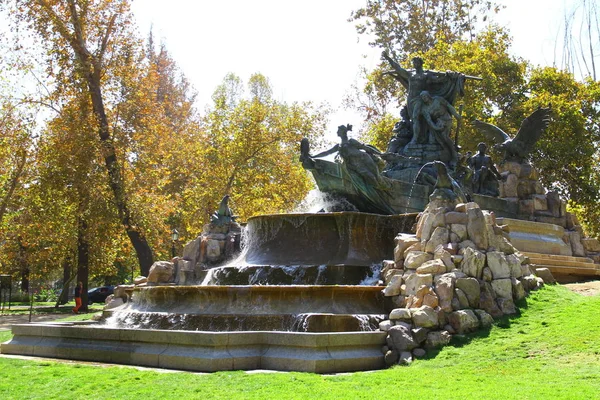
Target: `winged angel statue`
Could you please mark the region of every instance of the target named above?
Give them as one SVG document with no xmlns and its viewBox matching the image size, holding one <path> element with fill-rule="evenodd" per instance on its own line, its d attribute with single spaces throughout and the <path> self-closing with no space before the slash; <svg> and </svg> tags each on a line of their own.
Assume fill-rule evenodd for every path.
<svg viewBox="0 0 600 400">
<path fill-rule="evenodd" d="M 504 153 L 504 159 L 500 162 L 511 161 L 522 163 L 528 160 L 528 156 L 533 149 L 535 144 L 539 139 L 547 127 L 550 121 L 550 108 L 538 108 L 522 122 L 519 130 L 514 138 L 512 138 L 498 127 L 494 125 L 477 120 L 473 121 L 473 125 L 479 130 L 485 134 L 488 139 L 496 143 L 493 148 L 498 149 Z"/>
</svg>

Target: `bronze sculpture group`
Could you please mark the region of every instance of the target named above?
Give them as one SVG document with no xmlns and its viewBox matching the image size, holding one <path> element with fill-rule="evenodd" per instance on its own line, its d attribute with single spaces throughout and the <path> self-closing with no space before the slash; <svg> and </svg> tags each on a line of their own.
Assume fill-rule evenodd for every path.
<svg viewBox="0 0 600 400">
<path fill-rule="evenodd" d="M 417 207 L 413 194 L 415 184 L 427 186 L 432 189 L 438 179 L 440 168 L 435 162 L 443 162 L 453 180 L 460 183 L 460 191 L 468 198 L 474 194 L 492 197 L 499 197 L 499 182 L 503 179 L 487 152 L 486 143 L 479 143 L 476 154 L 459 154 L 458 137 L 461 115 L 454 106 L 457 97 L 464 95 L 465 79 L 482 79 L 453 71 L 443 72 L 424 70 L 422 58 L 412 59 L 414 70 L 407 70 L 384 52 L 382 56 L 393 69 L 387 73 L 400 82 L 407 92 L 406 104 L 400 110 L 401 119 L 395 125 L 385 153 L 347 137 L 352 125 L 338 127 L 338 132 L 341 142 L 330 149 L 315 155 L 310 155 L 308 141 L 304 140 L 301 147 L 301 160 L 304 167 L 312 172 L 321 190 L 346 195 L 361 204 L 362 211 L 390 214 L 409 211 Z M 503 152 L 502 164 L 506 161 L 526 162 L 529 154 L 548 125 L 550 118 L 550 108 L 540 108 L 523 121 L 518 133 L 513 139 L 496 126 L 476 120 L 473 125 L 495 143 L 494 149 Z M 336 166 L 317 159 L 337 152 L 342 163 Z M 454 141 L 451 136 L 454 118 L 458 121 Z"/>
</svg>

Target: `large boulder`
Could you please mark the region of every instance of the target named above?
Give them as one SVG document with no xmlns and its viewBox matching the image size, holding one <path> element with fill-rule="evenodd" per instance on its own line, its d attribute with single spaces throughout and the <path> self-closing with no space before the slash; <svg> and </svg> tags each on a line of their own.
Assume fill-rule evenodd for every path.
<svg viewBox="0 0 600 400">
<path fill-rule="evenodd" d="M 486 250 L 488 247 L 488 232 L 487 232 L 485 219 L 482 210 L 478 207 L 468 208 L 467 211 L 467 219 L 468 217 L 467 229 L 468 235 L 470 240 L 474 242 L 476 246 L 480 249 Z"/>
<path fill-rule="evenodd" d="M 441 274 L 446 272 L 447 268 L 444 262 L 440 259 L 436 259 L 425 262 L 415 270 L 419 274 L 429 274 L 436 275 Z"/>
<path fill-rule="evenodd" d="M 493 251 L 495 252 L 487 252 L 487 264 L 491 271 L 494 280 L 508 278 L 510 278 L 511 274 L 511 270 L 507 260 L 506 255 L 500 252 Z"/>
<path fill-rule="evenodd" d="M 155 284 L 168 283 L 172 282 L 174 278 L 174 263 L 167 261 L 157 261 L 151 266 L 147 281 L 149 283 Z"/>
<path fill-rule="evenodd" d="M 382 290 L 383 294 L 387 297 L 396 296 L 401 294 L 401 287 L 403 282 L 402 277 L 402 275 L 393 275 L 390 281 L 387 286 Z"/>
<path fill-rule="evenodd" d="M 480 282 L 480 308 L 484 310 L 494 318 L 501 317 L 503 313 L 498 306 L 496 302 L 494 290 L 492 288 L 491 284 L 487 282 Z"/>
<path fill-rule="evenodd" d="M 510 278 L 505 278 L 501 279 L 496 279 L 491 282 L 492 289 L 498 298 L 512 299 L 512 284 Z"/>
<path fill-rule="evenodd" d="M 409 251 L 406 255 L 404 263 L 404 267 L 408 269 L 416 269 L 420 266 L 425 262 L 433 259 L 433 255 L 426 252 L 420 251 Z"/>
<path fill-rule="evenodd" d="M 455 279 L 451 273 L 446 273 L 436 278 L 435 285 L 435 291 L 438 297 L 439 301 L 439 305 L 443 311 L 449 312 L 453 311 L 451 303 L 454 295 L 454 283 Z"/>
<path fill-rule="evenodd" d="M 433 253 L 438 246 L 447 244 L 449 239 L 449 230 L 444 227 L 436 227 L 432 234 L 430 238 L 426 243 L 424 250 L 429 253 Z"/>
<path fill-rule="evenodd" d="M 448 331 L 444 330 L 445 331 L 437 331 L 429 332 L 425 344 L 425 348 L 435 348 L 444 346 L 448 344 L 451 340 L 451 336 Z"/>
<path fill-rule="evenodd" d="M 428 328 L 436 328 L 438 325 L 438 316 L 435 310 L 428 306 L 422 306 L 422 307 L 410 310 L 412 317 L 413 324 L 417 327 Z"/>
<path fill-rule="evenodd" d="M 450 313 L 448 317 L 449 322 L 455 331 L 459 333 L 463 333 L 470 332 L 476 330 L 479 326 L 479 320 L 473 311 L 469 309 L 470 310 L 461 310 Z"/>
<path fill-rule="evenodd" d="M 396 246 L 394 250 L 394 261 L 401 265 L 401 263 L 404 258 L 404 253 L 408 248 L 416 243 L 420 243 L 420 239 L 417 239 L 415 235 L 409 234 L 400 233 L 400 234 L 396 236 L 395 240 Z"/>
<path fill-rule="evenodd" d="M 486 255 L 480 251 L 469 247 L 464 249 L 463 258 L 460 267 L 461 271 L 467 275 L 476 278 L 480 279 L 482 276 L 482 271 L 485 265 Z"/>
<path fill-rule="evenodd" d="M 415 273 L 410 275 L 406 277 L 405 282 L 406 286 L 406 290 L 405 294 L 409 296 L 411 295 L 415 295 L 420 287 L 424 285 L 427 286 L 431 286 L 433 281 L 433 276 L 430 274 L 419 274 Z"/>
<path fill-rule="evenodd" d="M 455 283 L 455 287 L 463 291 L 466 296 L 469 304 L 471 308 L 479 308 L 480 294 L 480 286 L 478 280 L 474 278 L 458 278 Z"/>
<path fill-rule="evenodd" d="M 413 338 L 410 328 L 400 324 L 391 327 L 388 331 L 388 334 L 386 338 L 387 344 L 390 349 L 396 350 L 400 353 L 404 351 L 409 351 L 419 346 L 418 345 Z"/>
</svg>

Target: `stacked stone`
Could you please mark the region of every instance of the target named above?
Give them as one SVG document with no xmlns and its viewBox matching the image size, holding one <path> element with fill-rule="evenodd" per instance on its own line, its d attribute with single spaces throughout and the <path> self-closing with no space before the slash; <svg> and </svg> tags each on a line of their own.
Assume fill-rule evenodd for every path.
<svg viewBox="0 0 600 400">
<path fill-rule="evenodd" d="M 461 334 L 492 325 L 493 318 L 516 313 L 515 302 L 524 298 L 527 292 L 543 286 L 543 280 L 531 273 L 528 258 L 517 251 L 507 239 L 507 233 L 496 223 L 494 214 L 483 210 L 475 203 L 452 205 L 432 201 L 419 218 L 415 235 L 401 234 L 396 237 L 394 261 L 386 261 L 382 270 L 382 276 L 386 286 L 383 292 L 386 297 L 390 297 L 395 307 L 389 315 L 389 319 L 380 323 L 380 329 L 388 332 L 387 345 L 384 349 L 386 361 L 390 365 L 397 362 L 405 363 L 426 353 L 424 349 L 448 344 L 453 334 Z"/>
<path fill-rule="evenodd" d="M 175 281 L 178 285 L 193 284 L 197 282 L 205 269 L 221 264 L 230 259 L 240 251 L 241 226 L 234 221 L 229 224 L 223 225 L 219 225 L 211 223 L 204 226 L 202 234 L 185 246 L 182 259 L 178 259 L 175 266 Z"/>
<path fill-rule="evenodd" d="M 583 231 L 575 215 L 566 211 L 566 202 L 560 198 L 556 191 L 546 191 L 539 179 L 539 173 L 536 168 L 528 163 L 520 163 L 512 161 L 499 166 L 498 169 L 504 179 L 500 184 L 500 197 L 507 201 L 518 203 L 518 212 L 520 219 L 526 219 L 538 222 L 555 224 L 566 228 L 564 241 L 571 246 L 573 256 L 580 257 L 591 257 L 596 263 L 600 263 L 600 243 L 595 239 L 585 238 Z"/>
<path fill-rule="evenodd" d="M 547 192 L 539 180 L 539 173 L 534 167 L 527 163 L 512 162 L 507 162 L 497 167 L 503 178 L 499 185 L 500 197 L 510 202 L 518 203 L 518 215 L 531 217 L 532 220 L 556 224 L 564 227 L 566 223 L 566 206 L 565 202 L 561 200 L 556 192 Z"/>
</svg>

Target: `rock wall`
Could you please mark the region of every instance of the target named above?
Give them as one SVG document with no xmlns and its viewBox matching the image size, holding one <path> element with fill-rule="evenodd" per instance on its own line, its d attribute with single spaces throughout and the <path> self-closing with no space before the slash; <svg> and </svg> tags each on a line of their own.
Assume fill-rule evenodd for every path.
<svg viewBox="0 0 600 400">
<path fill-rule="evenodd" d="M 556 191 L 546 191 L 539 179 L 539 173 L 536 168 L 527 163 L 507 162 L 496 167 L 504 178 L 500 183 L 500 198 L 518 204 L 519 218 L 532 221 L 558 225 L 567 229 L 563 241 L 571 246 L 573 256 L 593 258 L 596 263 L 600 263 L 600 243 L 595 239 L 584 237 L 583 231 L 575 215 L 566 211 L 566 201 L 560 198 Z"/>
<path fill-rule="evenodd" d="M 405 363 L 425 354 L 425 348 L 436 347 L 447 344 L 453 335 L 469 332 L 492 324 L 493 318 L 516 313 L 515 301 L 523 300 L 529 291 L 537 289 L 545 283 L 531 272 L 528 258 L 516 250 L 509 241 L 503 227 L 496 224 L 494 214 L 483 210 L 475 203 L 451 205 L 432 202 L 419 217 L 415 235 L 399 234 L 396 238 L 394 261 L 385 261 L 382 273 L 385 286 L 383 294 L 390 298 L 395 307 L 390 313 L 388 320 L 381 322 L 380 329 L 388 332 L 387 345 L 384 349 L 386 362 L 390 365 L 397 362 Z"/>
</svg>

